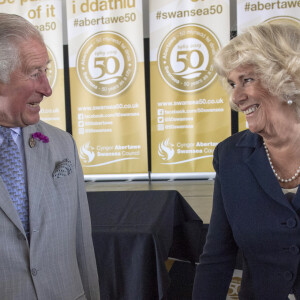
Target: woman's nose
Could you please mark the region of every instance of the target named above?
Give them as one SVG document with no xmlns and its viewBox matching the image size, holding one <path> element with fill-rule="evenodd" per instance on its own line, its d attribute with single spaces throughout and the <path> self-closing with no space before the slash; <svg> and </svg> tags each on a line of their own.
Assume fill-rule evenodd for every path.
<svg viewBox="0 0 300 300">
<path fill-rule="evenodd" d="M 248 97 L 246 92 L 245 91 L 244 87 L 242 86 L 237 85 L 234 89 L 232 95 L 232 100 L 234 104 L 238 106 L 240 103 L 246 100 L 247 100 Z"/>
</svg>

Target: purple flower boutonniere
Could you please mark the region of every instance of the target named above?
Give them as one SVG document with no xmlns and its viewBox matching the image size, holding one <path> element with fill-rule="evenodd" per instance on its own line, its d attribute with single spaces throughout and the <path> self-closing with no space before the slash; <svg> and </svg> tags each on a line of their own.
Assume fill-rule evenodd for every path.
<svg viewBox="0 0 300 300">
<path fill-rule="evenodd" d="M 35 134 L 34 132 L 29 140 L 29 144 L 31 148 L 35 147 L 36 141 L 37 140 L 44 142 L 42 143 L 47 143 L 49 142 L 49 138 L 41 133 L 42 132 L 35 132 Z"/>
<path fill-rule="evenodd" d="M 47 143 L 49 142 L 49 138 L 41 133 L 42 132 L 36 132 L 32 134 L 32 138 L 37 139 L 43 142 L 43 143 Z"/>
</svg>

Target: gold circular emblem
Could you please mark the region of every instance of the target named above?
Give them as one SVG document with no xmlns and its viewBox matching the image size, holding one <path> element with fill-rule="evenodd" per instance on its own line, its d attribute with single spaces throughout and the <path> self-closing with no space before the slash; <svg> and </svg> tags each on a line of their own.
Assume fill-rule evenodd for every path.
<svg viewBox="0 0 300 300">
<path fill-rule="evenodd" d="M 158 53 L 158 64 L 161 75 L 168 85 L 177 90 L 184 92 L 194 92 L 205 88 L 215 79 L 216 73 L 213 68 L 213 56 L 220 48 L 220 44 L 216 36 L 207 28 L 201 25 L 195 24 L 188 24 L 177 27 L 173 30 L 165 37 L 160 46 Z"/>
<path fill-rule="evenodd" d="M 276 16 L 278 17 L 273 17 L 266 20 L 265 22 L 273 24 L 271 23 L 279 23 L 283 21 L 285 22 L 289 22 L 295 25 L 300 25 L 300 20 L 296 18 L 288 16 Z"/>
<path fill-rule="evenodd" d="M 52 89 L 53 88 L 55 84 L 57 76 L 57 66 L 55 58 L 53 53 L 49 47 L 47 45 L 47 49 L 50 63 L 49 63 L 47 67 L 48 67 L 47 76 L 49 82 L 49 86 L 50 85 Z"/>
<path fill-rule="evenodd" d="M 112 32 L 101 32 L 95 34 L 87 39 L 81 47 L 77 57 L 77 73 L 82 84 L 91 93 L 100 97 L 111 97 L 120 94 L 128 88 L 134 78 L 136 71 L 136 56 L 133 48 L 128 40 L 123 36 L 118 33 Z"/>
</svg>

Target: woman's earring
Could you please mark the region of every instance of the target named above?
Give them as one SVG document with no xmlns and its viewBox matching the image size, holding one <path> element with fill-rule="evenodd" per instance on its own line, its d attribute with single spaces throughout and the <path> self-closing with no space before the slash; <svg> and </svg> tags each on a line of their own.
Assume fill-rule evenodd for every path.
<svg viewBox="0 0 300 300">
<path fill-rule="evenodd" d="M 293 104 L 293 100 L 289 99 L 287 102 L 288 105 L 292 105 Z"/>
</svg>

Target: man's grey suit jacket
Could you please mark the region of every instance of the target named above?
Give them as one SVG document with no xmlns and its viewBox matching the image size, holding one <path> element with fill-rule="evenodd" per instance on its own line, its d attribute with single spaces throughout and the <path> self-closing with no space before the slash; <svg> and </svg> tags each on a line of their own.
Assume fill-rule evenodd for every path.
<svg viewBox="0 0 300 300">
<path fill-rule="evenodd" d="M 30 227 L 30 247 L 19 217 L 1 178 L 0 179 L 0 300 L 52 300 L 99 299 L 99 286 L 91 233 L 89 210 L 81 166 L 74 141 L 70 134 L 44 123 L 41 121 L 35 125 L 23 128 L 24 149 L 26 161 Z M 34 132 L 40 132 L 44 135 L 49 137 L 49 144 L 37 140 L 35 146 L 31 148 L 28 141 Z"/>
</svg>

